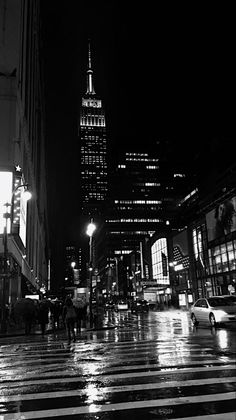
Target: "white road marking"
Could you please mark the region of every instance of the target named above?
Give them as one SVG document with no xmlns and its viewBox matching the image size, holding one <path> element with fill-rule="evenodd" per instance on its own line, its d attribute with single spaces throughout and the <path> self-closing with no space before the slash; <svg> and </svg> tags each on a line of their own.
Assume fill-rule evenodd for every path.
<svg viewBox="0 0 236 420">
<path fill-rule="evenodd" d="M 140 348 L 146 348 L 151 351 L 154 347 L 157 350 L 164 350 L 173 349 L 177 351 L 188 351 L 192 348 L 194 352 L 195 351 L 213 350 L 213 348 L 203 348 L 198 345 L 180 345 L 176 344 L 168 345 L 146 345 L 142 344 L 138 346 L 136 344 L 133 346 L 126 346 L 122 347 L 121 351 L 117 347 L 107 349 L 106 345 L 105 347 L 98 346 L 100 347 L 95 346 L 90 350 L 81 348 L 80 344 L 81 343 L 77 341 L 74 349 L 73 354 L 94 353 L 96 354 L 99 350 L 103 350 L 104 352 L 108 351 L 112 352 L 116 349 L 120 354 L 125 353 L 122 349 L 130 349 L 130 352 L 133 352 L 135 350 L 139 351 Z M 25 357 L 29 358 L 34 356 L 32 355 L 50 355 L 56 353 L 63 352 L 63 354 L 71 354 L 70 350 L 66 348 L 52 348 L 54 349 L 34 350 L 22 349 L 23 351 L 21 353 L 18 351 L 14 353 L 8 353 L 6 356 L 6 352 L 2 353 L 0 351 L 0 356 L 5 359 L 12 357 Z M 192 347 L 198 347 L 195 349 Z"/>
<path fill-rule="evenodd" d="M 229 413 L 211 414 L 209 414 L 201 416 L 186 417 L 176 418 L 172 420 L 235 420 L 236 416 L 236 413 L 234 412 L 229 412 Z"/>
<path fill-rule="evenodd" d="M 5 359 L 0 365 L 0 369 L 6 369 L 12 366 L 12 363 L 14 363 L 14 367 L 20 366 L 21 367 L 28 364 L 31 365 L 35 363 L 38 364 L 46 361 L 45 365 L 50 365 L 49 361 L 58 362 L 63 362 L 69 364 L 72 362 L 79 361 L 82 359 L 83 362 L 90 361 L 92 356 L 93 360 L 97 358 L 97 362 L 101 362 L 103 356 L 95 353 L 87 356 L 86 360 L 84 357 L 84 354 L 75 353 L 66 354 L 64 358 L 58 357 L 62 355 L 53 355 L 51 354 L 42 358 L 38 355 L 37 359 L 29 358 L 26 360 L 28 356 L 22 355 L 22 360 L 16 361 L 16 358 L 8 360 Z M 200 358 L 206 357 L 206 354 L 201 354 L 197 355 L 192 353 L 196 353 L 213 349 L 208 348 L 204 349 L 199 349 L 192 351 L 187 349 L 181 350 L 178 354 L 176 350 L 163 352 L 152 353 L 148 358 L 157 358 L 167 354 L 174 354 L 175 358 L 179 358 L 183 359 L 183 356 L 188 357 L 195 358 L 199 357 Z M 115 358 L 115 362 L 127 360 L 122 356 L 128 356 L 132 351 L 130 352 L 120 353 L 114 356 L 114 354 L 106 355 L 106 364 L 112 362 Z M 139 351 L 137 355 L 150 355 L 149 350 L 145 351 Z M 132 357 L 132 361 L 137 361 L 141 359 Z M 215 354 L 209 355 L 208 353 L 207 357 L 215 357 Z M 29 366 L 33 369 L 36 366 Z M 188 355 L 184 355 L 185 352 Z M 74 357 L 76 356 L 82 356 L 80 357 Z"/>
<path fill-rule="evenodd" d="M 16 387 L 33 385 L 44 384 L 58 383 L 81 382 L 87 382 L 99 381 L 97 380 L 103 381 L 108 379 L 110 380 L 130 378 L 136 378 L 141 377 L 141 378 L 153 376 L 173 375 L 174 374 L 203 372 L 228 370 L 232 371 L 232 365 L 228 365 L 224 366 L 219 366 L 198 367 L 192 368 L 186 368 L 151 371 L 143 371 L 132 373 L 123 373 L 110 375 L 92 374 L 87 379 L 83 376 L 75 376 L 73 371 L 71 374 L 73 376 L 69 376 L 71 372 L 65 371 L 64 373 L 68 377 L 64 378 L 55 378 L 64 374 L 62 372 L 51 372 L 37 375 L 37 379 L 32 380 L 28 380 L 22 381 L 22 376 L 18 381 L 17 377 L 17 382 L 8 381 L 4 382 L 0 385 L 0 389 L 3 389 L 5 387 Z M 40 379 L 39 378 L 50 376 L 48 375 L 54 376 L 54 378 Z M 128 369 L 128 367 L 124 367 L 127 369 L 122 368 L 122 370 Z"/>
<path fill-rule="evenodd" d="M 154 407 L 172 406 L 179 405 L 195 403 L 201 403 L 214 402 L 217 400 L 226 401 L 235 399 L 235 392 L 228 392 L 230 393 L 213 394 L 201 396 L 196 396 L 173 398 L 149 400 L 147 401 L 137 401 L 125 402 L 113 404 L 108 404 L 100 405 L 92 404 L 88 406 L 77 407 L 61 408 L 46 410 L 33 411 L 29 411 L 18 413 L 11 413 L 0 416 L 0 420 L 19 420 L 23 419 L 25 420 L 41 418 L 47 418 L 59 416 L 64 416 L 85 414 L 123 410 L 136 409 Z"/>
<path fill-rule="evenodd" d="M 131 391 L 146 391 L 158 389 L 168 388 L 196 386 L 208 385 L 212 384 L 216 385 L 216 378 L 205 378 L 207 379 L 202 379 L 179 381 L 168 381 L 160 383 L 146 384 L 140 384 L 126 385 L 106 387 L 95 387 L 96 391 L 96 397 L 104 397 L 106 393 L 115 393 Z M 24 394 L 6 395 L 5 397 L 1 391 L 0 402 L 1 403 L 16 401 L 22 401 L 31 400 L 48 399 L 68 397 L 81 396 L 86 395 L 90 396 L 91 392 L 91 389 L 86 389 L 80 390 L 76 390 L 58 391 Z M 224 378 L 217 378 L 217 382 L 222 384 L 227 383 L 236 382 L 236 377 L 226 377 Z"/>
</svg>

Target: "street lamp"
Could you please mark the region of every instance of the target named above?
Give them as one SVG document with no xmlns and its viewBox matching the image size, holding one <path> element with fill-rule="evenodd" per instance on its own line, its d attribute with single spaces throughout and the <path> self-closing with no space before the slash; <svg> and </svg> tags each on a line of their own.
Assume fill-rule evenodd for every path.
<svg viewBox="0 0 236 420">
<path fill-rule="evenodd" d="M 12 205 L 12 200 L 14 195 L 19 188 L 25 188 L 24 193 L 24 197 L 25 201 L 28 201 L 31 197 L 32 195 L 28 189 L 28 184 L 23 184 L 19 185 L 13 190 L 11 198 L 11 203 L 5 203 L 4 206 L 6 209 L 5 213 L 3 214 L 3 218 L 5 218 L 5 222 L 3 234 L 4 259 L 3 268 L 3 274 L 1 274 L 2 280 L 3 278 L 2 299 L 1 322 L 1 332 L 5 333 L 7 331 L 6 314 L 6 291 L 7 293 L 6 286 L 7 285 L 6 281 L 9 275 L 9 271 L 8 250 L 8 218 L 10 221 L 11 217 L 11 213 L 9 209 Z"/>
<path fill-rule="evenodd" d="M 93 241 L 93 236 L 95 229 L 96 231 L 96 226 L 93 222 L 93 221 L 92 217 L 89 224 L 88 224 L 86 233 L 89 237 L 89 287 L 90 291 L 89 302 L 89 313 L 90 323 L 90 327 L 91 329 L 93 325 L 92 306 L 92 281 L 93 261 L 93 251 L 92 247 Z"/>
</svg>

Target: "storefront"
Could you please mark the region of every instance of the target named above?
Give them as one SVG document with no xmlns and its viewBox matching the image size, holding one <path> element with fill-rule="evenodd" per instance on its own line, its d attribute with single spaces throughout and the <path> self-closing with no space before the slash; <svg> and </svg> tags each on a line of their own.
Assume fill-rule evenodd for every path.
<svg viewBox="0 0 236 420">
<path fill-rule="evenodd" d="M 206 215 L 205 221 L 196 225 L 192 230 L 195 270 L 197 283 L 198 297 L 207 297 L 217 295 L 231 294 L 235 293 L 236 285 L 236 196 L 219 204 Z"/>
</svg>

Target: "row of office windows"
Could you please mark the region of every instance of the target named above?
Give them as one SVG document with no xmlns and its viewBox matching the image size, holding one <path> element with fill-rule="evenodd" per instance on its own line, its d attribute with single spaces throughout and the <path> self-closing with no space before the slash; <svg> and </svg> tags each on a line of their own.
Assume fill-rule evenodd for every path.
<svg viewBox="0 0 236 420">
<path fill-rule="evenodd" d="M 162 202 L 162 200 L 114 200 L 115 204 L 161 204 Z"/>
<path fill-rule="evenodd" d="M 134 210 L 134 207 L 128 206 L 116 206 L 116 209 L 121 210 L 126 210 L 124 211 L 130 210 Z M 148 208 L 148 212 L 149 210 L 153 210 L 155 211 L 160 210 L 160 206 L 151 206 Z M 140 207 L 135 207 L 135 211 L 136 210 L 142 211 L 140 210 L 146 211 L 147 209 L 142 206 L 138 206 Z"/>
<path fill-rule="evenodd" d="M 130 236 L 139 235 L 151 236 L 156 232 L 154 231 L 112 231 L 108 234 L 113 235 L 125 235 L 129 236 L 130 234 Z"/>
<path fill-rule="evenodd" d="M 163 222 L 163 220 L 159 219 L 145 219 L 131 218 L 127 219 L 124 218 L 120 219 L 109 220 L 110 223 L 134 223 L 132 222 L 137 223 L 156 223 Z"/>
<path fill-rule="evenodd" d="M 159 166 L 153 165 L 147 165 L 146 168 L 147 169 L 153 170 L 154 169 L 159 169 Z M 119 164 L 118 167 L 120 169 L 125 169 L 126 167 L 126 165 L 124 164 Z"/>
</svg>

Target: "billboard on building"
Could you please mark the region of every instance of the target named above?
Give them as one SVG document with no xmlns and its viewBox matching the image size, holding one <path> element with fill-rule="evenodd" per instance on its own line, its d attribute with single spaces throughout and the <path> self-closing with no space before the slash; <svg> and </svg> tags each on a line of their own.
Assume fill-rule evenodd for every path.
<svg viewBox="0 0 236 420">
<path fill-rule="evenodd" d="M 154 243 L 151 248 L 152 263 L 153 277 L 156 280 L 157 284 L 162 285 L 169 284 L 170 282 L 169 277 L 168 256 L 167 243 L 167 239 L 165 238 L 158 238 Z"/>
<path fill-rule="evenodd" d="M 13 176 L 12 172 L 6 171 L 0 171 L 0 233 L 1 235 L 4 231 L 4 227 L 6 222 L 6 220 L 3 216 L 7 209 L 5 205 L 7 202 L 10 206 L 8 208 L 8 212 L 11 212 L 12 195 L 13 181 Z M 8 223 L 7 230 L 8 233 L 10 233 L 10 223 Z"/>
<path fill-rule="evenodd" d="M 185 269 L 189 267 L 188 243 L 187 232 L 187 230 L 184 230 L 173 237 L 173 253 L 175 268 L 176 271 L 180 270 Z"/>
<path fill-rule="evenodd" d="M 213 210 L 206 214 L 206 219 L 208 238 L 209 241 L 222 237 L 236 230 L 236 197 L 232 198 L 224 201 L 218 204 Z"/>
</svg>

